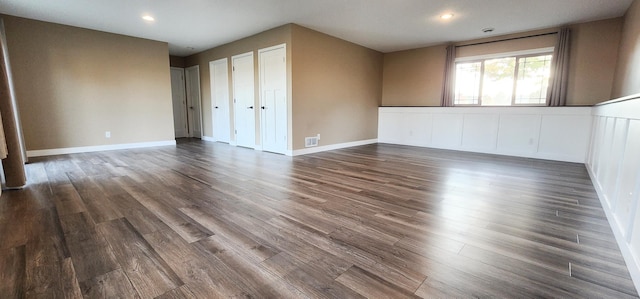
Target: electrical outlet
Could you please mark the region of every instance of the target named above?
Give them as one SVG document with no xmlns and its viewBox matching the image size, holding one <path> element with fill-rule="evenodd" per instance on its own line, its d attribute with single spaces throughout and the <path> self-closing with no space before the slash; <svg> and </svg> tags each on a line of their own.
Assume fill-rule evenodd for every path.
<svg viewBox="0 0 640 299">
<path fill-rule="evenodd" d="M 321 138 L 320 139 L 320 135 L 318 132 L 317 137 L 317 139 L 320 140 Z"/>
<path fill-rule="evenodd" d="M 110 131 L 106 131 L 105 134 L 105 138 L 111 138 L 111 132 Z"/>
</svg>

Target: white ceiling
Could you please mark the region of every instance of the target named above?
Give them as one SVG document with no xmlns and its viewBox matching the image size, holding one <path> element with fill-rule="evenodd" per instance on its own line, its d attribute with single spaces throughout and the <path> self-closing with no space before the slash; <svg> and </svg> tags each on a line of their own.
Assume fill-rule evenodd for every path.
<svg viewBox="0 0 640 299">
<path fill-rule="evenodd" d="M 388 52 L 433 45 L 453 41 L 460 41 L 490 36 L 551 27 L 560 25 L 622 16 L 634 0 L 181 0 L 0 0 L 0 13 L 138 37 L 168 42 L 171 54 L 181 56 L 189 55 L 288 23 L 294 23 L 332 35 L 382 52 Z M 449 11 L 455 15 L 451 20 L 443 21 L 438 16 Z M 141 20 L 142 14 L 150 14 L 157 20 L 152 23 Z M 488 26 L 496 30 L 488 35 L 480 31 Z"/>
</svg>

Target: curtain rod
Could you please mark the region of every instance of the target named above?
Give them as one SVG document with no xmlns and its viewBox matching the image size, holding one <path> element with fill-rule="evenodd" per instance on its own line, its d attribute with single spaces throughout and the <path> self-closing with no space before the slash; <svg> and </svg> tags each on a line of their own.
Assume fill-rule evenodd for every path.
<svg viewBox="0 0 640 299">
<path fill-rule="evenodd" d="M 503 39 L 491 41 L 481 42 L 469 44 L 459 45 L 461 46 L 455 46 L 455 48 L 459 48 L 463 47 L 479 45 L 492 43 L 499 42 L 529 38 L 543 36 L 549 35 L 558 34 L 558 32 L 551 32 L 547 33 L 544 33 L 519 37 L 516 37 Z"/>
</svg>

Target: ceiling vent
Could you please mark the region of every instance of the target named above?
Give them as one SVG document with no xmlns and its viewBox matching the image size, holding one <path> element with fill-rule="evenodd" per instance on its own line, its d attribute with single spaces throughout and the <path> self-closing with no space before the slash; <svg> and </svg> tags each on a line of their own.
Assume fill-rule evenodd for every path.
<svg viewBox="0 0 640 299">
<path fill-rule="evenodd" d="M 318 146 L 318 142 L 319 138 L 317 136 L 315 137 L 306 137 L 305 140 L 305 147 L 313 147 Z"/>
</svg>

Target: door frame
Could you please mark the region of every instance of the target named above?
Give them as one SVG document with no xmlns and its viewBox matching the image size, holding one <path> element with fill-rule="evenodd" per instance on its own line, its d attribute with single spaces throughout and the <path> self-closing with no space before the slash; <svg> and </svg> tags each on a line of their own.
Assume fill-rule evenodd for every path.
<svg viewBox="0 0 640 299">
<path fill-rule="evenodd" d="M 290 139 L 289 132 L 289 103 L 290 101 L 288 91 L 289 87 L 288 80 L 287 61 L 287 50 L 286 43 L 260 49 L 258 51 L 259 84 L 258 88 L 259 92 L 259 101 L 261 107 L 265 105 L 264 101 L 263 82 L 263 71 L 261 63 L 261 54 L 266 52 L 279 49 L 283 49 L 285 53 L 285 81 L 286 103 L 286 112 L 284 123 L 285 121 L 286 131 L 285 135 L 286 137 L 286 143 L 284 147 L 281 151 L 269 151 L 281 154 L 286 154 L 289 146 Z M 262 114 L 262 110 L 258 114 L 260 125 L 260 136 L 261 146 L 263 147 L 265 143 L 264 140 L 264 120 Z"/>
<path fill-rule="evenodd" d="M 199 118 L 199 128 L 200 136 L 195 136 L 194 132 L 196 128 L 193 122 L 193 119 L 188 117 L 189 137 L 193 137 L 202 138 L 203 134 L 202 125 L 202 110 L 201 99 L 200 78 L 199 65 L 189 67 L 185 68 L 185 84 L 187 88 L 185 88 L 186 92 L 187 102 L 187 110 L 191 99 L 191 103 L 193 104 L 193 100 L 191 97 L 189 85 L 189 76 L 187 76 L 187 73 L 195 70 L 196 77 L 197 79 L 195 83 L 197 86 L 197 101 L 194 102 L 197 108 L 197 114 L 195 110 L 193 114 Z M 187 111 L 187 115 L 189 115 L 188 110 Z"/>
</svg>

